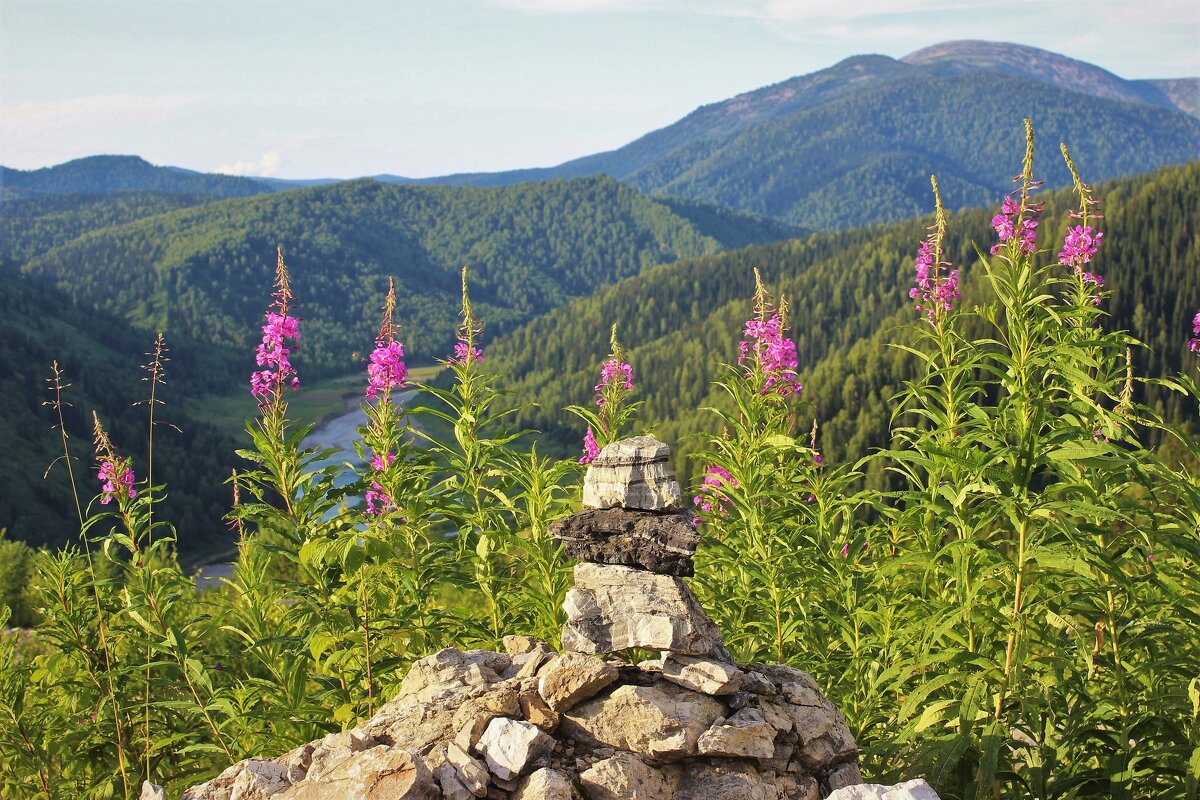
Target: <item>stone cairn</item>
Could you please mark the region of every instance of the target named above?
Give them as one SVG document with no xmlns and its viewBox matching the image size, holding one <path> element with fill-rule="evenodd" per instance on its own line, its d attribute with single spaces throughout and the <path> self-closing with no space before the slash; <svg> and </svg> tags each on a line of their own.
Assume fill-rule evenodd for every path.
<svg viewBox="0 0 1200 800">
<path fill-rule="evenodd" d="M 738 666 L 728 654 L 719 631 L 681 578 L 693 574 L 693 556 L 699 540 L 668 462 L 669 448 L 652 437 L 635 437 L 607 445 L 587 470 L 582 511 L 550 526 L 568 555 L 582 560 L 574 568 L 575 586 L 567 593 L 561 654 L 525 636 L 504 637 L 505 652 L 447 649 L 413 663 L 397 696 L 367 721 L 272 759 L 248 759 L 183 794 L 184 800 L 314 800 L 332 798 L 375 800 L 754 800 L 937 800 L 923 780 L 891 787 L 862 784 L 856 744 L 842 717 L 807 673 L 785 666 Z M 610 655 L 631 648 L 661 651 L 661 657 L 632 665 Z M 166 800 L 160 788 L 146 783 L 142 800 Z"/>
</svg>

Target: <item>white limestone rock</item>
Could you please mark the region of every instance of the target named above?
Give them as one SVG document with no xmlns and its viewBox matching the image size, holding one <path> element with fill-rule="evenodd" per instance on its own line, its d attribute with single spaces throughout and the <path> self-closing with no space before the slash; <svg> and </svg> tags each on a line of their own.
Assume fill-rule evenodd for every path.
<svg viewBox="0 0 1200 800">
<path fill-rule="evenodd" d="M 938 795 L 924 779 L 916 779 L 891 786 L 875 784 L 860 784 L 837 789 L 827 796 L 827 800 L 939 800 Z"/>
<path fill-rule="evenodd" d="M 591 509 L 621 508 L 650 511 L 675 511 L 683 508 L 682 492 L 669 463 L 670 448 L 652 436 L 638 436 L 617 441 L 605 446 L 587 470 L 583 491 L 583 507 Z"/>
<path fill-rule="evenodd" d="M 607 653 L 634 647 L 654 649 L 730 662 L 731 658 L 723 645 L 722 634 L 706 613 L 695 596 L 680 578 L 655 574 L 622 566 L 585 563 L 576 564 L 574 571 L 575 586 L 567 594 L 564 604 L 568 619 L 563 629 L 562 642 L 564 650 L 585 653 Z"/>
<path fill-rule="evenodd" d="M 727 662 L 673 653 L 664 653 L 661 666 L 663 677 L 672 682 L 701 693 L 716 696 L 732 695 L 741 688 L 745 673 L 733 664 Z"/>
<path fill-rule="evenodd" d="M 555 743 L 553 738 L 531 723 L 498 716 L 491 721 L 478 742 L 477 749 L 484 755 L 489 771 L 499 780 L 509 780 L 520 775 L 532 761 L 552 750 Z"/>
</svg>

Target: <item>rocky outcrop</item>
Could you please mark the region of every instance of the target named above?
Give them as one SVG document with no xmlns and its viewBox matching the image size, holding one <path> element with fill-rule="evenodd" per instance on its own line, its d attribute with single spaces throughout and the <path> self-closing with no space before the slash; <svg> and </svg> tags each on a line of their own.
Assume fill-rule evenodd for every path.
<svg viewBox="0 0 1200 800">
<path fill-rule="evenodd" d="M 726 679 L 696 685 L 725 693 L 698 691 L 668 678 L 655 662 L 637 665 L 575 653 L 551 654 L 523 676 L 512 668 L 524 655 L 549 649 L 542 646 L 515 653 L 447 649 L 414 663 L 397 697 L 350 731 L 330 735 L 274 758 L 252 758 L 232 766 L 215 779 L 184 792 L 185 800 L 311 800 L 318 798 L 389 800 L 611 800 L 819 799 L 848 778 L 859 782 L 856 745 L 840 713 L 818 692 L 810 675 L 788 667 L 732 666 L 745 688 L 729 694 Z M 667 652 L 661 662 L 676 663 L 676 657 Z M 515 650 L 529 643 L 510 642 Z"/>
</svg>

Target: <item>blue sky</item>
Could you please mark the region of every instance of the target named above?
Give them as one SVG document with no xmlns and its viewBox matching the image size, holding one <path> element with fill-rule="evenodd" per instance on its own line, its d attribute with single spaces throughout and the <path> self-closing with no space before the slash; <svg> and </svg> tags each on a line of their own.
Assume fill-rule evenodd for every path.
<svg viewBox="0 0 1200 800">
<path fill-rule="evenodd" d="M 1021 42 L 1094 63 L 1127 78 L 1200 76 L 1200 3 L 1195 0 L 1038 0 L 869 0 L 831 3 L 826 0 L 348 0 L 340 2 L 249 0 L 0 0 L 0 164 L 28 169 L 97 153 L 139 154 L 152 162 L 201 170 L 292 177 L 347 177 L 383 173 L 417 176 L 547 165 L 615 147 L 672 122 L 700 105 L 831 65 L 852 54 L 879 53 L 897 57 L 940 41 L 974 38 Z"/>
</svg>

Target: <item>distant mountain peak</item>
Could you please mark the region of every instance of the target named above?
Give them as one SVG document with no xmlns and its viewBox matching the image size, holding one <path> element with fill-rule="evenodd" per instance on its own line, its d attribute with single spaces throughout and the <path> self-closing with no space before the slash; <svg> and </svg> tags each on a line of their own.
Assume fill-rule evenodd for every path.
<svg viewBox="0 0 1200 800">
<path fill-rule="evenodd" d="M 956 40 L 936 44 L 916 51 L 900 59 L 903 63 L 947 72 L 986 71 L 1041 81 L 1068 90 L 1105 98 L 1174 108 L 1178 107 L 1172 98 L 1152 82 L 1128 80 L 1093 64 L 1032 46 L 1008 42 L 977 40 Z"/>
</svg>

